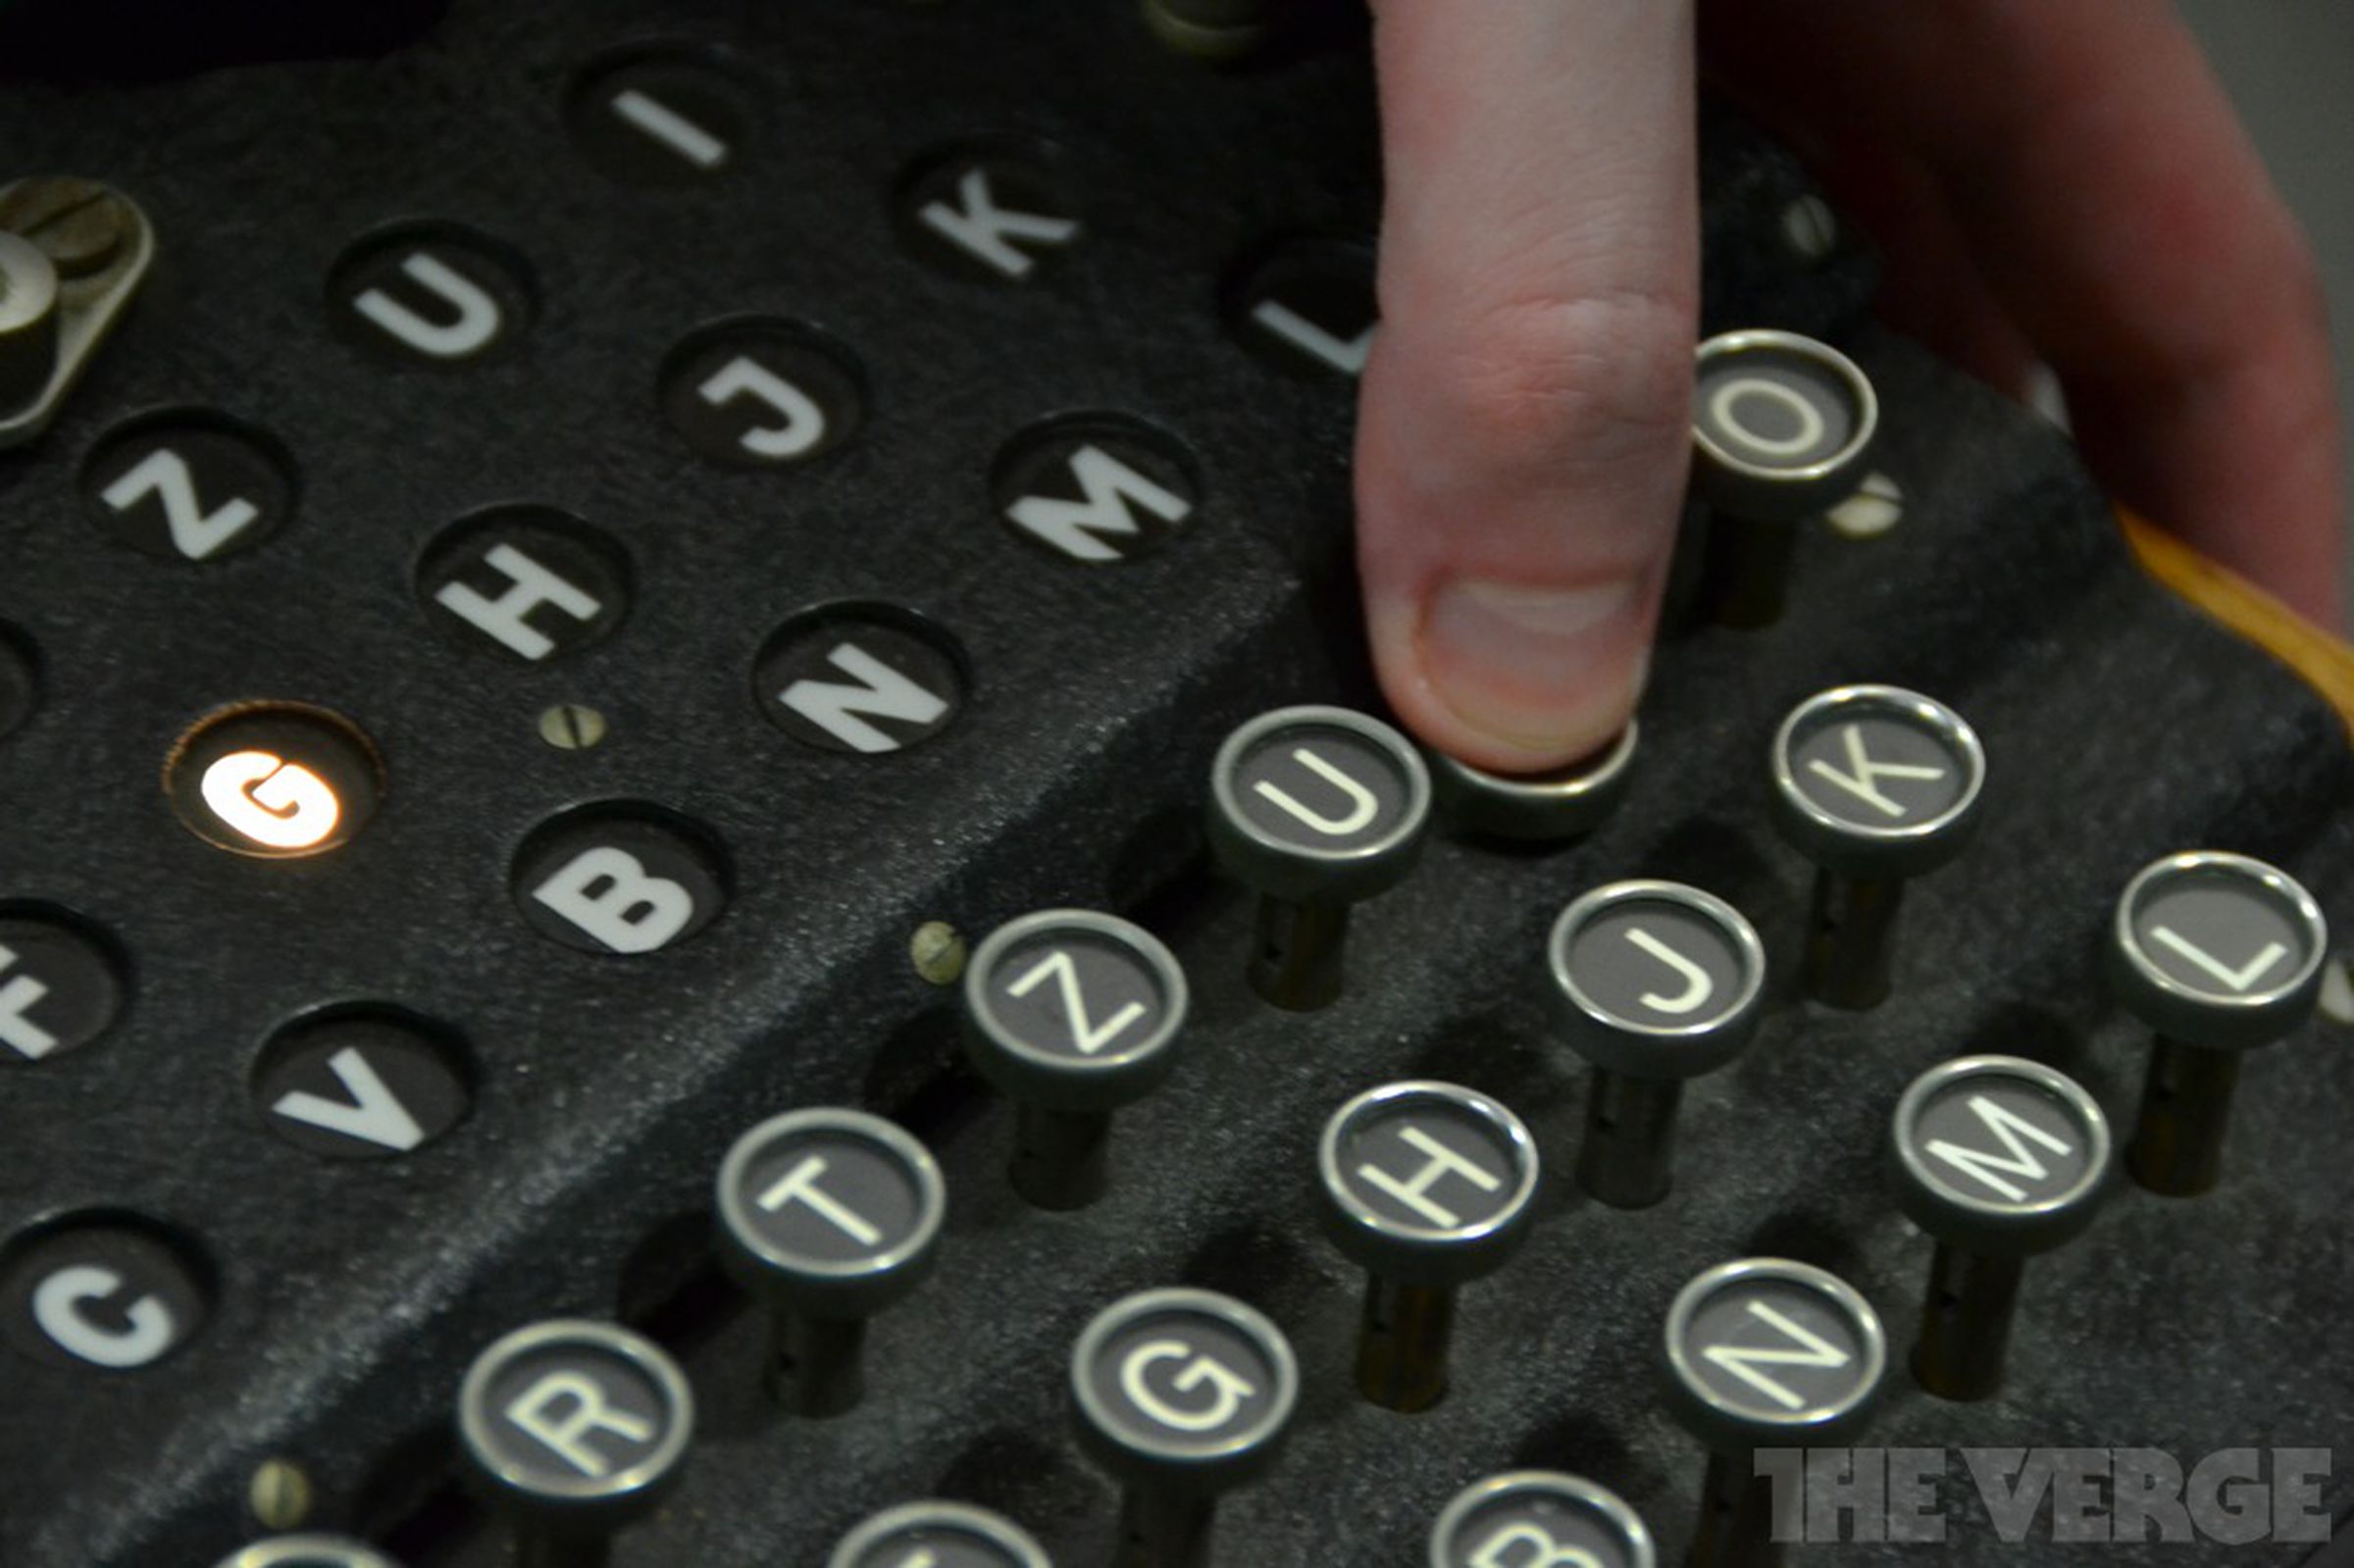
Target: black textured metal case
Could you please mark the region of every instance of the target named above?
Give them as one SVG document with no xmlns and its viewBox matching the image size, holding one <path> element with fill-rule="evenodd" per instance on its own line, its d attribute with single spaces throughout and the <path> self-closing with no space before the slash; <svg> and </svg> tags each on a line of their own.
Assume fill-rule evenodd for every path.
<svg viewBox="0 0 2354 1568">
<path fill-rule="evenodd" d="M 0 1236 L 80 1209 L 134 1210 L 193 1239 L 210 1265 L 213 1310 L 199 1340 L 148 1373 L 97 1376 L 0 1353 L 0 1559 L 15 1568 L 189 1568 L 254 1536 L 247 1482 L 273 1456 L 304 1467 L 322 1523 L 371 1533 L 422 1563 L 488 1562 L 492 1542 L 453 1490 L 447 1408 L 470 1356 L 509 1327 L 559 1313 L 623 1316 L 688 1363 L 704 1415 L 684 1490 L 618 1548 L 620 1564 L 813 1564 L 860 1515 L 919 1494 L 967 1496 L 1023 1519 L 1066 1564 L 1104 1560 L 1114 1503 L 1068 1438 L 1063 1364 L 1082 1323 L 1118 1293 L 1178 1281 L 1227 1289 L 1274 1315 L 1300 1346 L 1307 1390 L 1287 1459 L 1227 1508 L 1226 1563 L 1406 1568 L 1444 1498 L 1480 1474 L 1530 1463 L 1580 1471 L 1626 1494 L 1672 1547 L 1688 1526 L 1702 1458 L 1655 1397 L 1652 1361 L 1667 1299 L 1700 1267 L 1760 1250 L 1824 1263 L 1860 1287 L 1904 1340 L 1928 1258 L 1883 1189 L 1881 1130 L 1902 1085 L 1944 1056 L 1994 1048 L 2060 1064 L 2129 1120 L 2144 1042 L 2102 993 L 2095 942 L 2124 878 L 2164 850 L 2214 844 L 2277 860 L 2354 923 L 2354 772 L 2337 720 L 2283 672 L 2149 585 L 2059 435 L 1866 321 L 1869 267 L 1856 246 L 1803 257 L 1782 227 L 1805 183 L 1789 160 L 1729 123 L 1707 123 L 1708 326 L 1777 325 L 1836 336 L 1875 378 L 1905 521 L 1882 539 L 1805 538 L 1788 620 L 1768 632 L 1700 632 L 1661 653 L 1630 799 L 1590 842 L 1546 854 L 1440 840 L 1413 882 L 1360 911 L 1349 996 L 1308 1018 L 1272 1013 L 1240 985 L 1250 911 L 1203 871 L 1197 814 L 1215 741 L 1249 713 L 1296 699 L 1368 700 L 1347 557 L 1350 383 L 1284 375 L 1237 349 L 1219 296 L 1237 262 L 1286 233 L 1369 233 L 1379 205 L 1367 59 L 1350 41 L 1225 73 L 1167 53 L 1122 4 L 481 4 L 387 57 L 229 69 L 164 86 L 12 86 L 0 104 L 10 169 L 102 177 L 143 202 L 162 244 L 143 301 L 42 442 L 0 458 L 0 611 L 40 648 L 41 707 L 0 749 L 0 898 L 71 908 L 121 943 L 133 999 L 108 1037 L 56 1061 L 0 1071 Z M 1752 1051 L 1688 1097 L 1676 1195 L 1634 1215 L 1584 1202 L 1566 1181 L 1585 1085 L 1543 1009 L 1542 934 L 1575 892 L 1631 874 L 1687 878 L 1747 911 L 1786 971 L 1808 875 L 1767 825 L 1764 744 L 1797 698 L 1850 679 L 1917 685 L 1973 720 L 1994 770 L 1981 840 L 1912 899 L 1896 998 L 1861 1016 L 1777 997 Z M 2194 1203 L 2123 1190 L 2086 1239 L 2033 1268 L 2008 1391 L 1964 1408 L 1893 1382 L 1875 1436 L 1903 1445 L 2333 1446 L 2354 1428 L 2354 1350 L 2335 1327 L 2354 1275 L 2347 1033 L 2320 1026 L 2249 1060 L 2226 1185 Z M 1186 1062 L 1123 1122 L 1112 1195 L 1076 1216 L 1027 1211 L 1001 1179 L 1009 1117 L 956 1062 L 951 998 L 912 971 L 910 934 L 1068 903 L 1131 911 L 1177 947 L 1198 997 Z M 880 1108 L 927 1138 L 949 1173 L 951 1217 L 938 1279 L 876 1327 L 870 1402 L 841 1421 L 794 1424 L 760 1408 L 757 1322 L 710 1262 L 707 1187 L 733 1136 L 775 1110 L 823 1102 Z M 1360 1087 L 1417 1073 L 1493 1091 L 1531 1122 L 1555 1176 L 1528 1252 L 1465 1298 L 1454 1394 L 1424 1417 L 1373 1410 L 1349 1391 L 1358 1283 L 1313 1225 L 1312 1143 L 1325 1113 Z M 225 856 L 174 821 L 158 769 L 192 719 L 252 697 L 323 703 L 365 727 L 389 768 L 382 815 L 346 849 L 292 863 Z M 459 1032 L 478 1074 L 470 1120 L 410 1159 L 331 1163 L 269 1135 L 246 1084 L 262 1041 L 307 1010 L 359 999 L 398 1003 Z M 623 543 L 636 594 L 614 636 L 542 670 L 488 661 L 427 625 L 411 573 L 439 528 L 502 499 L 562 507 Z M 551 944 L 517 916 L 508 865 L 538 823 L 604 799 L 684 813 L 724 843 L 733 900 L 707 932 L 641 960 Z M 812 322 L 852 349 L 872 396 L 856 441 L 803 469 L 745 475 L 705 466 L 661 422 L 654 379 L 666 350 L 704 322 L 749 312 Z M 300 479 L 296 516 L 266 547 L 210 565 L 162 562 L 111 541 L 77 487 L 81 456 L 127 417 L 179 405 L 223 410 L 281 441 Z M 918 610 L 962 648 L 970 700 L 939 739 L 874 759 L 800 747 L 755 711 L 751 661 L 793 612 L 846 597 Z M 1033 422 L 1083 409 L 1137 416 L 1184 444 L 1203 502 L 1167 549 L 1092 571 L 1027 549 L 991 516 L 992 460 Z M 462 373 L 390 372 L 330 329 L 327 277 L 359 235 L 413 218 L 464 223 L 529 259 L 535 312 L 509 352 Z M 611 48 L 658 39 L 723 52 L 761 107 L 740 169 L 681 190 L 620 186 L 575 154 L 560 110 L 571 74 Z M 1046 139 L 1084 197 L 1088 240 L 1019 288 L 942 274 L 894 228 L 893 191 L 927 154 L 977 132 Z M 535 722 L 554 702 L 592 704 L 613 727 L 594 750 L 551 750 Z M 1966 1508 L 1939 1561 L 2014 1560 Z M 1920 1547 L 1851 1545 L 1832 1561 L 1920 1561 Z M 2182 1561 L 2144 1543 L 2108 1561 Z"/>
</svg>

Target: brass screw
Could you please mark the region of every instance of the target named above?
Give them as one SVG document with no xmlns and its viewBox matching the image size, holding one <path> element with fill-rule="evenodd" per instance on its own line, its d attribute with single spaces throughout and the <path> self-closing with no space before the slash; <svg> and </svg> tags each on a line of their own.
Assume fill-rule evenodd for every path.
<svg viewBox="0 0 2354 1568">
<path fill-rule="evenodd" d="M 2324 984 L 2320 1000 L 2320 1011 L 2324 1017 L 2340 1026 L 2354 1026 L 2354 955 L 2342 955 L 2331 960 L 2325 969 Z"/>
<path fill-rule="evenodd" d="M 547 744 L 560 750 L 575 751 L 591 749 L 602 742 L 608 732 L 607 722 L 601 713 L 585 705 L 565 703 L 551 706 L 540 715 L 537 726 L 540 736 Z"/>
<path fill-rule="evenodd" d="M 1876 471 L 1868 477 L 1856 492 L 1825 514 L 1834 531 L 1849 539 L 1867 539 L 1886 533 L 1902 521 L 1905 510 L 1903 490 L 1891 477 Z"/>
<path fill-rule="evenodd" d="M 1827 202 L 1817 195 L 1806 194 L 1795 199 L 1785 209 L 1781 218 L 1784 238 L 1794 252 L 1809 261 L 1821 261 L 1837 246 L 1839 231 L 1837 217 Z"/>
<path fill-rule="evenodd" d="M 253 1514 L 263 1527 L 276 1533 L 298 1530 L 312 1512 L 313 1487 L 304 1469 L 290 1459 L 275 1458 L 266 1461 L 254 1472 L 249 1488 L 248 1502 Z"/>
<path fill-rule="evenodd" d="M 919 926 L 910 938 L 909 951 L 912 964 L 919 976 L 929 984 L 939 986 L 952 986 L 963 974 L 967 958 L 967 948 L 963 937 L 950 924 L 932 920 Z"/>
<path fill-rule="evenodd" d="M 90 180 L 62 177 L 42 177 L 18 181 L 0 197 L 0 228 L 11 230 L 32 242 L 48 256 L 62 280 L 83 278 L 105 272 L 118 258 L 134 227 L 128 204 L 106 185 Z"/>
</svg>

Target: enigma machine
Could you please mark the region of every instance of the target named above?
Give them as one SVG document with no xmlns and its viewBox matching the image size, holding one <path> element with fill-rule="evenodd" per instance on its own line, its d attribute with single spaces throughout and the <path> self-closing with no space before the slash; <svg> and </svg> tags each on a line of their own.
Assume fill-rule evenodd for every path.
<svg viewBox="0 0 2354 1568">
<path fill-rule="evenodd" d="M 1872 323 L 1873 263 L 1781 151 L 1713 109 L 1704 118 L 1706 307 L 1678 611 L 1636 728 L 1563 778 L 1492 778 L 1417 751 L 1380 711 L 1351 582 L 1348 457 L 1380 190 L 1363 23 L 1313 14 L 1244 60 L 1205 62 L 1238 6 L 1086 0 L 459 3 L 394 37 L 82 76 L 0 65 L 0 1561 L 7 1568 L 1638 1568 L 1657 1563 L 2327 1562 L 2331 1520 L 2354 1511 L 2354 1043 L 2340 947 L 2354 921 L 2354 752 L 2318 686 L 2150 577 L 2058 432 Z"/>
</svg>

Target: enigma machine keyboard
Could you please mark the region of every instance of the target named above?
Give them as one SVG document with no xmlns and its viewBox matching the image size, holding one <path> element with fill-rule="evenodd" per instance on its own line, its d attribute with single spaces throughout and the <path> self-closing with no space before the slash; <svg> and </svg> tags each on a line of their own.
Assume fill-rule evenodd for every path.
<svg viewBox="0 0 2354 1568">
<path fill-rule="evenodd" d="M 2309 1562 L 2354 1503 L 2354 1063 L 2331 931 L 2354 931 L 2354 767 L 2339 719 L 2297 678 L 2143 578 L 2062 436 L 1870 323 L 1871 264 L 1784 155 L 1712 111 L 1704 130 L 1706 317 L 1679 611 L 1636 730 L 1561 779 L 1492 779 L 1417 753 L 1377 714 L 1349 575 L 1348 455 L 1379 192 L 1363 23 L 1317 19 L 1222 67 L 1217 5 L 1152 25 L 1125 1 L 461 4 L 386 51 L 224 65 L 139 81 L 13 80 L 0 110 L 0 1562 L 11 1568 L 1587 1568 L 1670 1562 Z"/>
</svg>

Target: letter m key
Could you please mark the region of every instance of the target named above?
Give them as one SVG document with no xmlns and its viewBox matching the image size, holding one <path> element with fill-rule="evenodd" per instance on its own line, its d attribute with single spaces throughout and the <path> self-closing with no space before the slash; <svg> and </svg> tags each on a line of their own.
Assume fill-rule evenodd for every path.
<svg viewBox="0 0 2354 1568">
<path fill-rule="evenodd" d="M 2073 1145 L 1984 1095 L 1971 1095 L 1968 1105 L 2002 1147 L 2000 1151 L 1939 1139 L 1930 1140 L 1925 1151 L 2015 1203 L 2027 1201 L 2031 1191 L 2019 1182 L 2041 1183 L 2052 1174 L 2040 1156 L 2027 1146 L 2030 1141 L 2054 1155 L 2067 1156 L 2073 1152 Z"/>
</svg>

